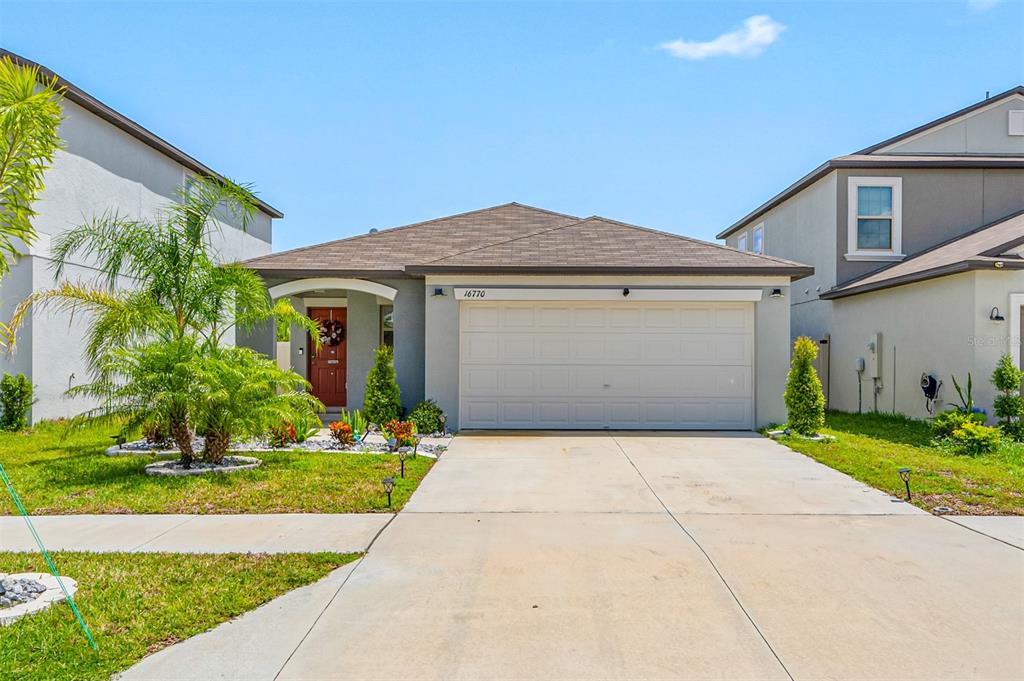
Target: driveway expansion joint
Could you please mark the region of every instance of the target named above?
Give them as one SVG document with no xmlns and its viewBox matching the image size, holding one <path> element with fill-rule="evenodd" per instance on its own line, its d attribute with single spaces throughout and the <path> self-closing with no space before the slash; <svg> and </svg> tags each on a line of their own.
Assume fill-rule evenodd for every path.
<svg viewBox="0 0 1024 681">
<path fill-rule="evenodd" d="M 790 680 L 795 681 L 793 676 L 740 599 L 721 571 L 704 548 L 671 511 L 621 445 L 614 435 L 609 436 L 657 501 L 663 507 L 664 511 L 701 552 L 735 602 Z"/>
</svg>

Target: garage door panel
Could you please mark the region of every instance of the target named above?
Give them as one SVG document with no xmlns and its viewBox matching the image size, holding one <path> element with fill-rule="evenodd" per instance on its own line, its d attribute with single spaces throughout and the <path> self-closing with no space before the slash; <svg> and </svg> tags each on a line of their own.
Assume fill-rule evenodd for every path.
<svg viewBox="0 0 1024 681">
<path fill-rule="evenodd" d="M 753 305 L 749 303 L 617 303 L 487 302 L 467 301 L 462 304 L 461 380 L 462 427 L 547 428 L 751 428 L 753 418 Z M 473 314 L 477 308 L 488 308 L 491 314 Z"/>
</svg>

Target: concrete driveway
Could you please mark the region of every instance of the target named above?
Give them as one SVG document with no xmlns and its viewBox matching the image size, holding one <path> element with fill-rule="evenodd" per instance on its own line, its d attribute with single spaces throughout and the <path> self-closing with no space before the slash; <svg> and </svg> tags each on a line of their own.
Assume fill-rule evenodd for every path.
<svg viewBox="0 0 1024 681">
<path fill-rule="evenodd" d="M 308 632 L 290 655 L 266 663 L 266 678 L 301 679 L 1019 679 L 1024 677 L 1024 551 L 901 503 L 771 441 L 749 434 L 500 434 L 460 435 L 406 506 L 320 611 L 310 614 Z M 129 678 L 173 678 L 188 650 L 190 641 L 152 657 Z M 229 664 L 218 678 L 232 678 Z"/>
</svg>

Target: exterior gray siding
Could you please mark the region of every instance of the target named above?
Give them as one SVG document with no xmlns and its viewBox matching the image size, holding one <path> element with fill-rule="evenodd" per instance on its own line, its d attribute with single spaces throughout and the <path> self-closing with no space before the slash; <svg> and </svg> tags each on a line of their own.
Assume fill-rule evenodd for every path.
<svg viewBox="0 0 1024 681">
<path fill-rule="evenodd" d="M 903 178 L 902 199 L 902 237 L 904 253 L 909 256 L 1006 216 L 1024 209 L 1024 170 L 959 169 L 909 170 L 838 170 L 836 213 L 835 267 L 837 284 L 841 284 L 885 266 L 890 263 L 870 262 L 850 262 L 845 259 L 848 231 L 848 177 L 899 177 Z M 793 257 L 782 253 L 771 253 L 783 257 Z"/>
</svg>

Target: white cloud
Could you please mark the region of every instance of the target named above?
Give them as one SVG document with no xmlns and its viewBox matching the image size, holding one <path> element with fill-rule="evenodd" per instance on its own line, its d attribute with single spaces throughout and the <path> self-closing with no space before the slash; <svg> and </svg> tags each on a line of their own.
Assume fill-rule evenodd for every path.
<svg viewBox="0 0 1024 681">
<path fill-rule="evenodd" d="M 973 11 L 984 12 L 989 10 L 1000 4 L 1002 0 L 967 0 L 968 7 Z"/>
<path fill-rule="evenodd" d="M 674 56 L 681 59 L 698 60 L 716 56 L 732 56 L 753 57 L 762 54 L 767 47 L 777 41 L 786 26 L 766 15 L 754 15 L 744 21 L 742 28 L 721 35 L 709 41 L 702 42 L 679 39 L 660 44 L 659 48 L 667 51 Z"/>
</svg>

